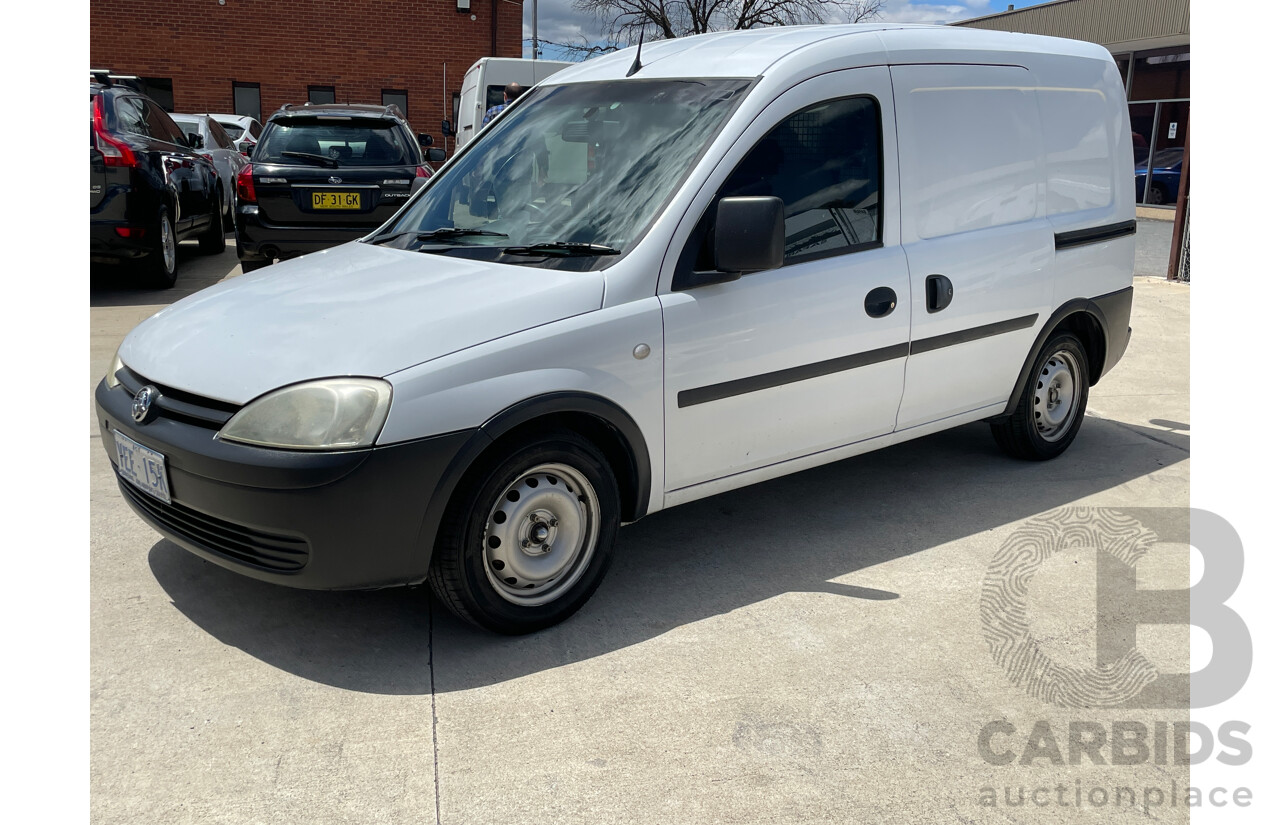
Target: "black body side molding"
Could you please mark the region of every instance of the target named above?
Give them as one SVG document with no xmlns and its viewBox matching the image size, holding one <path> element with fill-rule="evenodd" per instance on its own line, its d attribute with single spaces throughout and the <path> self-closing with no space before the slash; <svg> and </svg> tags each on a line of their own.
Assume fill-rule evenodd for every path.
<svg viewBox="0 0 1280 825">
<path fill-rule="evenodd" d="M 907 356 L 910 344 L 904 343 L 757 375 L 706 386 L 679 391 L 677 395 L 677 406 L 683 408 L 853 369 Z"/>
<path fill-rule="evenodd" d="M 1129 235 L 1136 234 L 1136 220 L 1129 220 L 1123 222 L 1058 233 L 1054 234 L 1055 250 L 1061 250 L 1101 242 Z"/>
</svg>

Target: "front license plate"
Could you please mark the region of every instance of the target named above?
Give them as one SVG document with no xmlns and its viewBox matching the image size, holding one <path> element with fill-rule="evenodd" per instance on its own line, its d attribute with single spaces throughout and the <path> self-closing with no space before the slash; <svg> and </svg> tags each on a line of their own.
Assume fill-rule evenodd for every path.
<svg viewBox="0 0 1280 825">
<path fill-rule="evenodd" d="M 169 483 L 163 455 L 128 438 L 118 431 L 112 430 L 117 454 L 117 466 L 121 477 L 143 491 L 167 504 L 171 503 Z"/>
<path fill-rule="evenodd" d="M 312 209 L 359 210 L 361 206 L 360 192 L 334 192 L 312 192 Z"/>
</svg>

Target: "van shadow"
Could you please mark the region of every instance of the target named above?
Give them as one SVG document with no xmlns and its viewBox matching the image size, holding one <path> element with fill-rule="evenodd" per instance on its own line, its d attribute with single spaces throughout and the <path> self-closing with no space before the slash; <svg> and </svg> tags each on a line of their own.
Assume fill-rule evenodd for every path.
<svg viewBox="0 0 1280 825">
<path fill-rule="evenodd" d="M 1008 460 L 996 449 L 984 424 L 968 426 L 657 513 L 621 530 L 613 566 L 599 590 L 581 611 L 565 623 L 527 637 L 507 638 L 476 630 L 430 602 L 428 588 L 357 592 L 305 592 L 258 582 L 208 563 L 163 539 L 151 548 L 148 563 L 177 610 L 216 638 L 290 674 L 344 689 L 381 694 L 424 694 L 433 690 L 447 692 L 494 684 L 622 649 L 694 622 L 789 592 L 821 592 L 875 601 L 909 595 L 828 581 L 889 560 L 921 552 L 1079 500 L 1189 458 L 1189 436 L 1090 416 L 1071 450 L 1051 463 Z M 448 666 L 431 671 L 432 655 Z"/>
</svg>

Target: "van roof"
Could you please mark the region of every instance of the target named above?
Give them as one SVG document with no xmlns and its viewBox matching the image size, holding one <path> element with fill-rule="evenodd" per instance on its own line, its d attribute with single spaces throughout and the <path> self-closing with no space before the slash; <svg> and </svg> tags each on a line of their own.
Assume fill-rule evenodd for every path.
<svg viewBox="0 0 1280 825">
<path fill-rule="evenodd" d="M 1102 46 L 1075 40 L 951 26 L 911 24 L 845 24 L 839 25 L 787 26 L 713 33 L 645 43 L 641 51 L 642 69 L 633 76 L 637 79 L 689 77 L 753 77 L 774 74 L 786 75 L 819 65 L 829 71 L 860 66 L 920 63 L 982 63 L 997 62 L 1027 65 L 1046 55 L 1068 55 L 1111 60 L 1109 53 Z M 555 84 L 624 78 L 634 60 L 637 49 L 633 47 L 578 63 L 555 74 Z"/>
</svg>

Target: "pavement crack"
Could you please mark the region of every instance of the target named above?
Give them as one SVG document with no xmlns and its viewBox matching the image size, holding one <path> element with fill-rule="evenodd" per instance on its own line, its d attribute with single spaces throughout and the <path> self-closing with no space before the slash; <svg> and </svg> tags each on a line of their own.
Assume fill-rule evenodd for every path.
<svg viewBox="0 0 1280 825">
<path fill-rule="evenodd" d="M 432 736 L 435 809 L 435 819 L 436 825 L 441 825 L 440 779 L 439 768 L 439 757 L 436 694 L 434 672 L 434 640 L 433 636 L 434 622 L 434 594 L 430 594 L 428 602 L 428 661 L 431 697 L 431 726 Z"/>
</svg>

